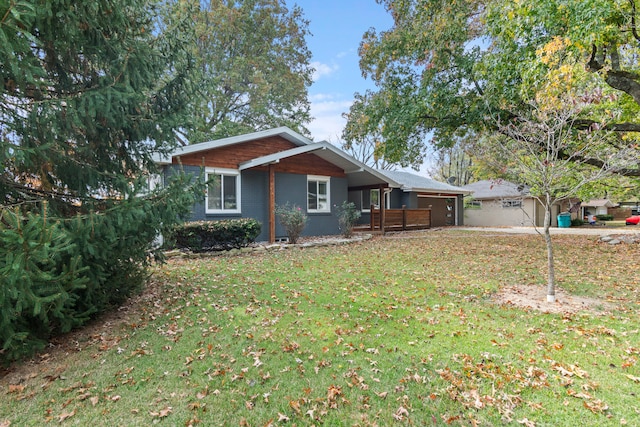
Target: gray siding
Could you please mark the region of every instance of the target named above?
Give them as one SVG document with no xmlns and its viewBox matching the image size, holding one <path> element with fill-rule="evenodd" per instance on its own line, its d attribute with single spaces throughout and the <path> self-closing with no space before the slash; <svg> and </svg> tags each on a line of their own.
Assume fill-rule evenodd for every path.
<svg viewBox="0 0 640 427">
<path fill-rule="evenodd" d="M 335 210 L 335 205 L 340 205 L 345 200 L 347 200 L 347 182 L 346 178 L 338 178 L 332 177 L 330 180 L 330 198 L 331 212 L 327 213 L 308 213 L 308 222 L 302 234 L 304 236 L 331 235 L 340 233 Z M 287 203 L 298 206 L 306 211 L 307 207 L 307 175 L 303 175 L 284 173 L 278 173 L 276 176 L 276 205 L 280 206 Z M 276 219 L 276 237 L 286 237 L 286 233 L 280 223 Z"/>
<path fill-rule="evenodd" d="M 217 220 L 237 218 L 254 218 L 262 224 L 262 231 L 256 240 L 261 241 L 268 240 L 269 229 L 268 194 L 268 173 L 263 171 L 242 171 L 241 176 L 241 213 L 235 214 L 205 214 L 205 199 L 204 194 L 193 206 L 190 220 L 194 221 L 205 220 Z M 347 197 L 347 178 L 337 178 L 331 177 L 330 192 L 331 213 L 308 213 L 309 220 L 302 234 L 304 236 L 327 235 L 340 234 L 334 205 L 340 205 Z M 277 173 L 275 177 L 276 191 L 276 205 L 294 204 L 306 211 L 307 207 L 307 175 Z M 181 168 L 186 173 L 198 177 L 201 171 L 199 167 L 185 166 Z M 171 165 L 164 168 L 164 179 L 167 179 L 178 170 L 178 166 Z M 286 232 L 276 218 L 276 237 L 286 237 Z"/>
</svg>

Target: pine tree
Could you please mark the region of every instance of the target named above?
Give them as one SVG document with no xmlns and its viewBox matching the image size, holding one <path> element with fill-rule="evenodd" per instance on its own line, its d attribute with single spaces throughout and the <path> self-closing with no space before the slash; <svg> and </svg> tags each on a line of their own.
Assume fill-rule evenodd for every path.
<svg viewBox="0 0 640 427">
<path fill-rule="evenodd" d="M 0 3 L 0 159 L 4 167 L 0 176 L 0 229 L 3 235 L 0 250 L 0 357 L 9 360 L 29 353 L 55 332 L 70 330 L 141 288 L 147 276 L 148 252 L 156 235 L 177 220 L 192 203 L 184 176 L 164 190 L 141 195 L 145 175 L 153 171 L 153 155 L 171 150 L 175 130 L 191 115 L 189 108 L 191 85 L 188 77 L 193 63 L 188 46 L 193 43 L 193 24 L 188 3 L 139 0 L 54 1 L 44 0 L 18 0 Z"/>
</svg>

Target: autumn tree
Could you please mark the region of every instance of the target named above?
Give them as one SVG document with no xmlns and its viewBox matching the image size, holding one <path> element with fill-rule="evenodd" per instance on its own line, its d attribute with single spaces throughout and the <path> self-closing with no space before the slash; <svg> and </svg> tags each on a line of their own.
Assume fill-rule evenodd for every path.
<svg viewBox="0 0 640 427">
<path fill-rule="evenodd" d="M 361 136 L 373 129 L 380 131 L 392 161 L 411 158 L 406 145 L 423 141 L 426 135 L 436 147 L 453 145 L 458 139 L 471 136 L 481 140 L 500 131 L 491 117 L 499 117 L 503 122 L 511 118 L 526 117 L 535 88 L 545 77 L 549 67 L 544 56 L 557 49 L 558 43 L 571 60 L 564 63 L 565 67 L 587 71 L 574 76 L 573 87 L 594 86 L 594 93 L 601 93 L 603 102 L 590 108 L 590 117 L 577 117 L 573 124 L 576 128 L 586 128 L 601 121 L 612 108 L 621 111 L 615 120 L 607 122 L 607 128 L 634 140 L 640 128 L 637 119 L 640 108 L 640 72 L 637 57 L 640 39 L 636 26 L 636 2 L 607 0 L 589 3 L 587 8 L 583 1 L 540 0 L 524 2 L 507 2 L 499 0 L 444 2 L 433 0 L 378 0 L 394 18 L 393 28 L 381 31 L 369 30 L 363 37 L 359 50 L 362 73 L 376 82 L 377 90 L 366 92 L 367 105 L 349 116 L 350 122 L 367 122 L 358 131 Z M 640 176 L 640 168 L 637 163 L 617 173 L 630 176 Z M 606 159 L 592 158 L 587 162 L 597 169 L 606 163 Z"/>
<path fill-rule="evenodd" d="M 307 90 L 311 83 L 313 70 L 310 63 L 311 54 L 307 47 L 305 37 L 309 34 L 308 25 L 298 5 L 288 9 L 283 0 L 250 0 L 239 2 L 230 2 L 218 0 L 196 2 L 198 9 L 193 15 L 197 36 L 193 51 L 197 62 L 194 79 L 199 84 L 191 94 L 196 105 L 195 114 L 190 124 L 182 129 L 183 140 L 193 143 L 281 126 L 287 126 L 304 134 L 309 134 L 305 126 L 310 120 Z"/>
<path fill-rule="evenodd" d="M 475 154 L 489 164 L 493 164 L 503 169 L 503 175 L 515 181 L 529 186 L 530 195 L 544 207 L 543 234 L 547 250 L 547 302 L 554 302 L 556 284 L 553 247 L 550 231 L 552 207 L 579 195 L 583 188 L 627 168 L 637 160 L 635 145 L 620 140 L 613 131 L 603 132 L 607 125 L 604 121 L 585 129 L 577 125 L 578 117 L 590 116 L 588 111 L 592 105 L 592 98 L 586 95 L 579 96 L 569 91 L 550 95 L 548 86 L 529 102 L 527 117 L 521 116 L 504 121 L 496 116 L 496 126 L 500 134 L 492 140 L 476 145 Z M 590 159 L 607 159 L 598 167 L 592 167 Z M 611 112 L 611 119 L 615 118 L 617 113 Z"/>
<path fill-rule="evenodd" d="M 0 187 L 0 358 L 14 359 L 41 347 L 52 333 L 68 331 L 119 302 L 143 285 L 148 275 L 146 268 L 154 239 L 189 209 L 192 198 L 184 181 L 156 191 L 143 192 L 145 177 L 154 170 L 153 155 L 169 151 L 175 140 L 173 132 L 191 116 L 189 109 L 193 87 L 188 79 L 194 61 L 188 48 L 194 37 L 188 5 L 136 0 L 106 0 L 97 2 L 18 0 L 0 3 L 0 156 L 3 164 Z"/>
<path fill-rule="evenodd" d="M 385 134 L 383 126 L 393 126 L 393 122 L 384 124 L 380 118 L 387 110 L 387 106 L 380 102 L 379 96 L 369 92 L 364 95 L 357 94 L 349 112 L 342 115 L 348 121 L 342 134 L 344 148 L 364 163 L 377 168 L 388 169 L 397 166 L 419 168 L 424 159 L 424 144 L 421 138 L 404 139 L 401 144 L 386 144 L 385 139 Z M 372 118 L 371 114 L 376 114 Z"/>
</svg>

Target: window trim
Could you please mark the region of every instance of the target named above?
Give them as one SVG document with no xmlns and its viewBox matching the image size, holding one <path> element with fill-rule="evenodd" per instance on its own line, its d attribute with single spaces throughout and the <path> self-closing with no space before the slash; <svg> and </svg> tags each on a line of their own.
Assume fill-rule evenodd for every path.
<svg viewBox="0 0 640 427">
<path fill-rule="evenodd" d="M 224 209 L 224 202 L 222 209 L 209 209 L 209 189 L 208 184 L 205 194 L 205 214 L 234 214 L 241 213 L 241 174 L 239 170 L 222 168 L 211 168 L 207 167 L 205 170 L 205 178 L 206 182 L 210 179 L 210 175 L 215 175 L 222 176 L 221 192 L 224 187 L 224 177 L 234 177 L 236 186 L 235 190 L 236 200 L 236 209 Z"/>
<path fill-rule="evenodd" d="M 307 213 L 331 213 L 330 182 L 330 176 L 307 175 L 306 189 L 307 197 Z M 309 182 L 316 182 L 316 192 L 318 189 L 318 183 L 323 182 L 326 184 L 326 209 L 311 209 L 309 206 Z M 318 193 L 316 193 L 316 205 L 318 205 Z"/>
</svg>

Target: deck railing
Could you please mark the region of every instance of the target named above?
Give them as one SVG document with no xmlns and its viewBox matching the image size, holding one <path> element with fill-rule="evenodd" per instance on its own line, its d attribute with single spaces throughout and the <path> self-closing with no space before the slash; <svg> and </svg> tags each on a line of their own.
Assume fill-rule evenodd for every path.
<svg viewBox="0 0 640 427">
<path fill-rule="evenodd" d="M 404 207 L 401 209 L 385 209 L 382 215 L 381 210 L 372 207 L 370 213 L 370 222 L 369 226 L 371 231 L 379 230 L 382 231 L 398 231 L 423 229 L 427 229 L 431 227 L 431 208 L 415 209 L 408 209 Z M 383 224 L 381 216 L 385 219 Z"/>
</svg>

